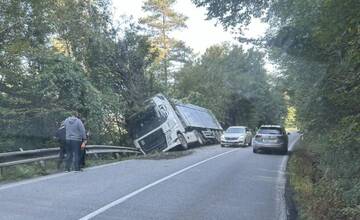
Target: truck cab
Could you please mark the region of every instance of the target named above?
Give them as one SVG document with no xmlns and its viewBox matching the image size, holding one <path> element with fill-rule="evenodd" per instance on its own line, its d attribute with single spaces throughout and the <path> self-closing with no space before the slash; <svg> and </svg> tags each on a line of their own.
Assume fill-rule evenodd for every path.
<svg viewBox="0 0 360 220">
<path fill-rule="evenodd" d="M 178 146 L 187 149 L 188 144 L 197 142 L 200 143 L 205 143 L 209 139 L 220 138 L 222 128 L 210 111 L 204 108 L 189 104 L 185 104 L 177 102 L 171 102 L 168 98 L 161 94 L 158 94 L 144 103 L 144 108 L 140 111 L 132 116 L 128 120 L 128 126 L 130 134 L 134 142 L 134 145 L 138 148 L 145 154 L 155 150 L 166 151 Z"/>
</svg>

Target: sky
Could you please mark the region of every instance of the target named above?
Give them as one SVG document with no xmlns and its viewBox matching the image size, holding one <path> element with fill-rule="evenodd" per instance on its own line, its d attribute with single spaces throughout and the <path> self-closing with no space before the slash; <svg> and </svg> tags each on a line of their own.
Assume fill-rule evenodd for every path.
<svg viewBox="0 0 360 220">
<path fill-rule="evenodd" d="M 233 35 L 229 32 L 224 31 L 221 25 L 216 26 L 216 20 L 206 20 L 206 8 L 198 8 L 189 0 L 178 0 L 174 7 L 175 11 L 183 14 L 188 17 L 187 23 L 187 28 L 180 31 L 176 31 L 173 36 L 177 39 L 185 42 L 189 46 L 195 50 L 193 51 L 199 54 L 204 53 L 207 48 L 215 44 L 219 44 L 223 42 L 230 42 L 236 44 L 238 44 Z M 129 16 L 133 16 L 137 22 L 140 17 L 144 17 L 145 15 L 141 8 L 143 4 L 144 0 L 113 0 L 113 13 L 115 21 L 123 15 Z M 245 31 L 244 36 L 250 38 L 256 38 L 264 35 L 267 27 L 268 26 L 258 20 L 254 20 L 249 27 L 247 31 Z"/>
</svg>

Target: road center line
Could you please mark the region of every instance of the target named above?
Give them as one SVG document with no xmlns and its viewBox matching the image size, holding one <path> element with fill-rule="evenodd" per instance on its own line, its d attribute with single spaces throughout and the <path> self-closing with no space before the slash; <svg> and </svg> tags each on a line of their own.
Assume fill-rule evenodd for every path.
<svg viewBox="0 0 360 220">
<path fill-rule="evenodd" d="M 187 171 L 204 163 L 222 156 L 233 152 L 238 150 L 240 149 L 233 149 L 235 150 L 228 151 L 209 158 L 196 163 L 180 170 L 160 179 L 137 190 L 122 197 L 98 209 L 79 219 L 80 220 L 87 220 L 93 218 L 98 215 L 113 207 L 122 203 L 129 199 L 146 190 L 163 182 L 169 179 Z"/>
</svg>

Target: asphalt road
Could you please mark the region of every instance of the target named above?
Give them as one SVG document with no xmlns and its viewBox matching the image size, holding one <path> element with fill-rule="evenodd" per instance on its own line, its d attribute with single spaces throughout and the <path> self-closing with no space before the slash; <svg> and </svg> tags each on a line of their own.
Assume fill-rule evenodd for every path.
<svg viewBox="0 0 360 220">
<path fill-rule="evenodd" d="M 82 219 L 136 219 L 158 219 L 174 220 L 179 219 L 204 220 L 214 219 L 275 220 L 284 219 L 286 215 L 284 195 L 284 172 L 287 156 L 270 154 L 252 154 L 252 147 L 244 148 L 222 148 L 217 145 L 192 149 L 193 153 L 187 156 L 168 160 L 130 160 L 108 165 L 87 169 L 83 172 L 58 174 L 16 183 L 0 186 L 0 219 L 23 220 L 56 219 L 73 220 Z M 288 139 L 291 146 L 298 138 L 298 134 L 292 134 Z"/>
</svg>

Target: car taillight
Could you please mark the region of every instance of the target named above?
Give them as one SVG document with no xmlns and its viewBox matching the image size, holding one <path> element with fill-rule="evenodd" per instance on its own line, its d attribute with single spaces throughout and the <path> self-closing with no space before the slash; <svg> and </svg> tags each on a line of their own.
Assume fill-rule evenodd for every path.
<svg viewBox="0 0 360 220">
<path fill-rule="evenodd" d="M 263 141 L 262 140 L 262 135 L 257 134 L 256 136 L 255 134 L 255 140 L 259 142 Z"/>
</svg>

